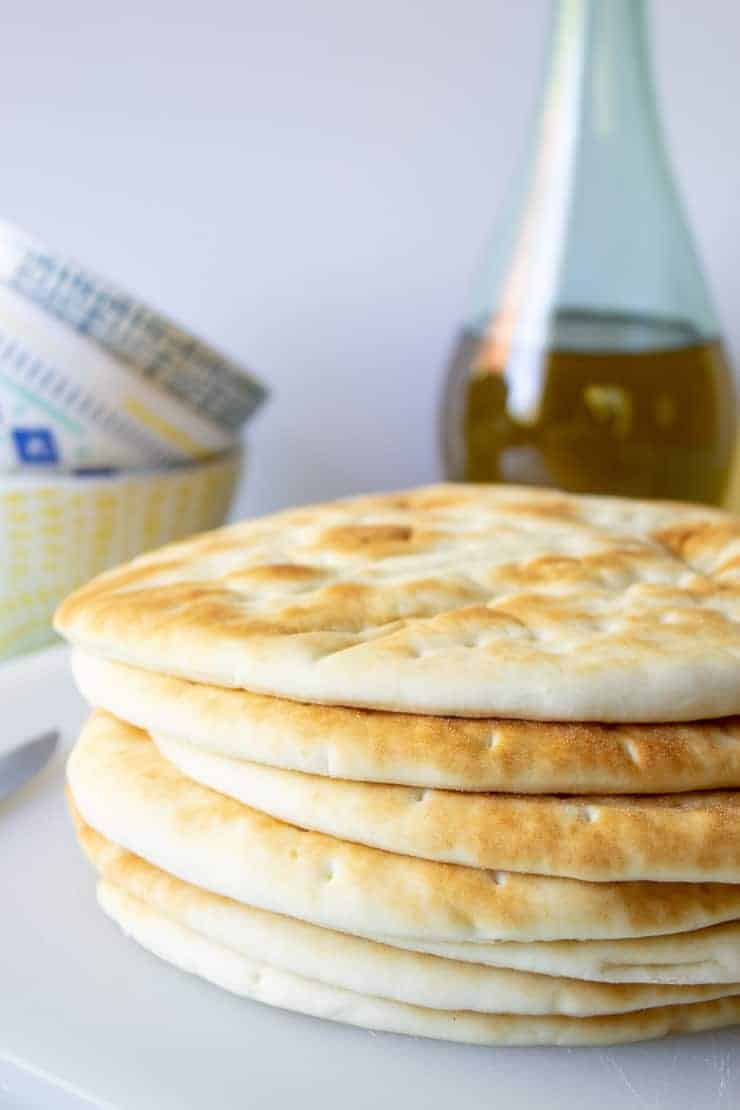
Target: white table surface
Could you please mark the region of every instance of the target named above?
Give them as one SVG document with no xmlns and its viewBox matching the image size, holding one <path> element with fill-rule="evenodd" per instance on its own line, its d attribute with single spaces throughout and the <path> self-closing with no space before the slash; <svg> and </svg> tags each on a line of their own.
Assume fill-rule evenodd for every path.
<svg viewBox="0 0 740 1110">
<path fill-rule="evenodd" d="M 35 781 L 0 805 L 0 1107 L 69 1110 L 92 1104 L 127 1108 L 229 1110 L 233 1108 L 368 1110 L 403 1105 L 408 1110 L 476 1110 L 483 1106 L 505 1110 L 563 1110 L 592 1106 L 605 1110 L 723 1110 L 740 1105 L 740 1031 L 728 1031 L 612 1049 L 483 1049 L 369 1033 L 274 1010 L 231 996 L 169 967 L 128 941 L 95 907 L 92 876 L 74 845 L 62 798 L 63 752 Z M 63 648 L 0 667 L 1 748 L 52 724 L 62 726 L 66 750 L 85 712 L 69 680 Z"/>
</svg>

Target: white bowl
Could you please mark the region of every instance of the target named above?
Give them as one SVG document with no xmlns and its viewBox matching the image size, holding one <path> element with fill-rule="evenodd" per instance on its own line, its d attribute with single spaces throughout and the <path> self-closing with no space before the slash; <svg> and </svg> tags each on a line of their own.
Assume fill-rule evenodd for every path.
<svg viewBox="0 0 740 1110">
<path fill-rule="evenodd" d="M 241 427 L 266 396 L 262 385 L 233 361 L 113 284 L 0 220 L 0 464 L 3 469 L 23 469 L 26 465 L 51 464 L 68 469 L 112 467 L 128 471 L 197 461 L 232 448 Z"/>
</svg>

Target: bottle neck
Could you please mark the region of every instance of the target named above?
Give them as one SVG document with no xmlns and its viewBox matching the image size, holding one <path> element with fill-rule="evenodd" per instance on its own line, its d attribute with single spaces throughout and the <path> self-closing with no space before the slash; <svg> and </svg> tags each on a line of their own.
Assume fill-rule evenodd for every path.
<svg viewBox="0 0 740 1110">
<path fill-rule="evenodd" d="M 633 165 L 636 152 L 663 163 L 662 170 L 667 171 L 666 157 L 659 122 L 650 58 L 646 0 L 559 0 L 555 11 L 549 69 L 546 84 L 542 117 L 543 138 L 552 139 L 552 130 L 563 131 L 563 111 L 570 116 L 581 158 L 591 144 L 598 145 L 601 157 L 617 163 L 622 153 Z"/>
<path fill-rule="evenodd" d="M 481 367 L 510 367 L 515 386 L 512 404 L 522 412 L 531 408 L 538 388 L 539 353 L 552 346 L 583 348 L 592 344 L 592 320 L 598 319 L 603 340 L 610 349 L 639 350 L 652 346 L 675 347 L 715 335 L 715 322 L 662 139 L 651 69 L 646 0 L 557 0 L 541 107 L 518 218 L 509 220 L 506 235 L 484 276 L 474 306 L 473 327 L 484 336 L 479 356 Z M 490 272 L 499 272 L 502 278 L 495 287 Z M 648 329 L 638 326 L 641 318 L 651 321 Z"/>
</svg>

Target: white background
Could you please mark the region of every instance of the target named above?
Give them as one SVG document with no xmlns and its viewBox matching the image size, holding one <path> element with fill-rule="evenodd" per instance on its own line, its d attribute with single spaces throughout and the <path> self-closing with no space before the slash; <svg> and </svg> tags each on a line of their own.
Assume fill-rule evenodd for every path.
<svg viewBox="0 0 740 1110">
<path fill-rule="evenodd" d="M 121 283 L 255 368 L 273 388 L 273 398 L 254 426 L 252 462 L 238 509 L 251 512 L 342 492 L 408 484 L 436 477 L 435 407 L 440 376 L 481 245 L 489 232 L 533 109 L 547 28 L 547 0 L 133 0 L 112 4 L 94 0 L 29 0 L 4 5 L 0 43 L 0 213 Z M 657 76 L 671 149 L 735 362 L 740 366 L 740 234 L 737 219 L 740 166 L 738 125 L 740 9 L 735 0 L 654 0 L 653 21 Z"/>
</svg>

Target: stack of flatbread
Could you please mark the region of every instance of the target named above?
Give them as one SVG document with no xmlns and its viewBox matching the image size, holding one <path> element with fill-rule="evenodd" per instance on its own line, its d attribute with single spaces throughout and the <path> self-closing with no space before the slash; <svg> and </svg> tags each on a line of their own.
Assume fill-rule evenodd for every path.
<svg viewBox="0 0 740 1110">
<path fill-rule="evenodd" d="M 302 508 L 217 531 L 155 552 L 98 578 L 62 604 L 56 626 L 73 643 L 76 680 L 94 710 L 69 761 L 69 790 L 80 841 L 98 872 L 100 905 L 136 941 L 170 962 L 238 994 L 286 1008 L 371 1028 L 488 1044 L 607 1044 L 740 1022 L 740 791 L 740 624 L 740 520 L 706 507 L 574 496 L 514 487 L 440 486 Z"/>
</svg>

